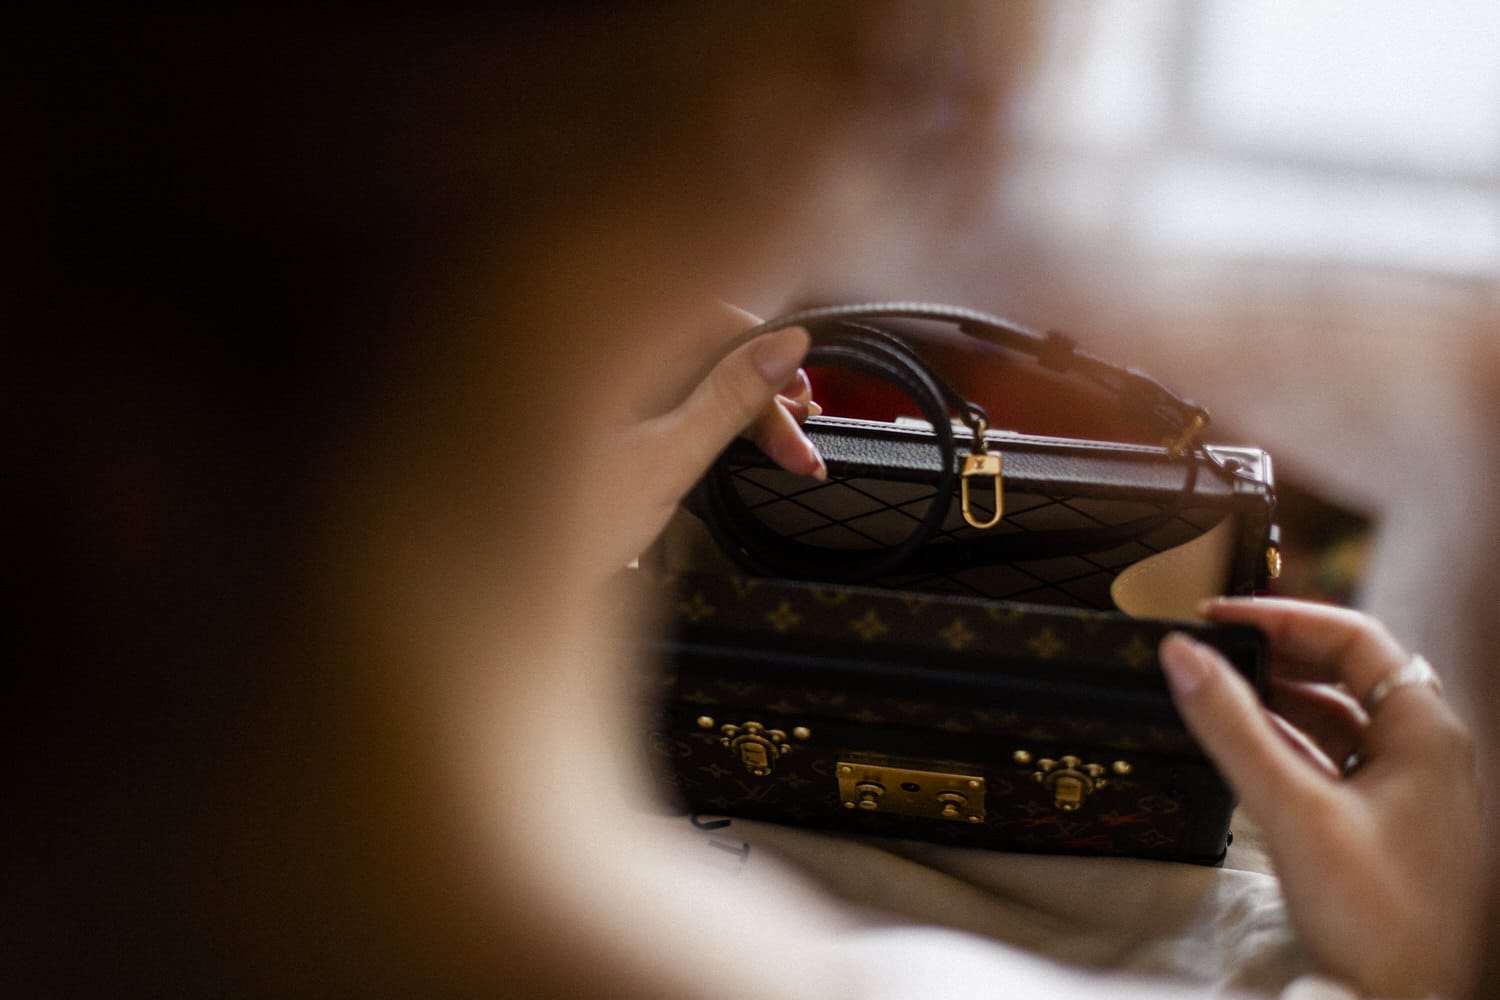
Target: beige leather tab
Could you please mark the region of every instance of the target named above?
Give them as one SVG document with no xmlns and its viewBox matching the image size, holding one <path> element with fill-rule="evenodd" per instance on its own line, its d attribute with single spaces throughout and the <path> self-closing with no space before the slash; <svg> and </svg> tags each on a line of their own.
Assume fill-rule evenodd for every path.
<svg viewBox="0 0 1500 1000">
<path fill-rule="evenodd" d="M 1231 565 L 1238 536 L 1236 517 L 1230 516 L 1191 541 L 1148 557 L 1123 570 L 1111 584 L 1111 598 L 1121 611 L 1134 617 L 1198 619 L 1196 607 L 1203 599 L 1222 595 Z"/>
</svg>

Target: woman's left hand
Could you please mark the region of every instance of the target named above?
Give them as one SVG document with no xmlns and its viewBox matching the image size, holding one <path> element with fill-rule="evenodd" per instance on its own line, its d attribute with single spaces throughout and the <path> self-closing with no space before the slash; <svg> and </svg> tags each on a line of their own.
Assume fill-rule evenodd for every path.
<svg viewBox="0 0 1500 1000">
<path fill-rule="evenodd" d="M 800 366 L 809 346 L 809 335 L 800 328 L 787 328 L 755 338 L 722 358 L 680 404 L 667 412 L 632 424 L 616 444 L 634 472 L 631 483 L 619 485 L 613 500 L 617 508 L 628 507 L 615 521 L 621 526 L 620 549 L 612 551 L 612 566 L 624 565 L 647 548 L 665 526 L 680 501 L 731 440 L 740 434 L 751 439 L 772 459 L 788 471 L 822 479 L 827 473 L 820 454 L 801 428 L 801 421 L 822 411 L 811 398 L 811 386 Z M 702 333 L 716 342 L 726 341 L 761 322 L 756 316 L 726 305 Z"/>
</svg>

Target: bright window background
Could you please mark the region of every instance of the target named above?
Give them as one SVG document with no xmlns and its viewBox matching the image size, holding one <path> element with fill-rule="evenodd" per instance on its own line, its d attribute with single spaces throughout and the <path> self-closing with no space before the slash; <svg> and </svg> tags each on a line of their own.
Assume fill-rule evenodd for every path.
<svg viewBox="0 0 1500 1000">
<path fill-rule="evenodd" d="M 1205 0 L 1063 0 L 1049 5 L 1051 38 L 1020 128 L 1027 155 L 1013 190 L 1018 217 L 1057 236 L 1146 256 L 1300 260 L 1401 268 L 1459 276 L 1500 275 L 1500 2 L 1493 0 Z"/>
</svg>

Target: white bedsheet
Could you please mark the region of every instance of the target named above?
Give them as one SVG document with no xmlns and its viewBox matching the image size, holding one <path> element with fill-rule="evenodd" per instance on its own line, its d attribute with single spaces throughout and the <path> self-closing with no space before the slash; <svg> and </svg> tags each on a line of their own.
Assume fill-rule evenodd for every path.
<svg viewBox="0 0 1500 1000">
<path fill-rule="evenodd" d="M 1223 869 L 1151 861 L 1012 854 L 875 838 L 855 838 L 738 819 L 674 816 L 659 819 L 694 852 L 687 860 L 716 867 L 726 879 L 755 881 L 762 866 L 795 873 L 841 904 L 851 919 L 843 939 L 854 967 L 862 971 L 858 996 L 875 998 L 1044 997 L 1048 1000 L 1229 995 L 1278 996 L 1283 1000 L 1344 1000 L 1356 994 L 1310 974 L 1288 924 L 1277 880 L 1268 870 L 1254 828 L 1236 822 L 1236 842 Z"/>
</svg>

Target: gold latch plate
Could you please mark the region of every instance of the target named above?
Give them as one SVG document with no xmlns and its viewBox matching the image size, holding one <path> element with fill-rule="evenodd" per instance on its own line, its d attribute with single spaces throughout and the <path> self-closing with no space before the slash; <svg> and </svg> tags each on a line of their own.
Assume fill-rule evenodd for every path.
<svg viewBox="0 0 1500 1000">
<path fill-rule="evenodd" d="M 970 770 L 968 765 L 942 770 L 930 769 L 939 765 L 919 768 L 878 761 L 846 759 L 838 762 L 836 769 L 841 802 L 846 809 L 885 813 L 970 823 L 982 823 L 985 816 L 985 781 L 977 767 Z"/>
</svg>

